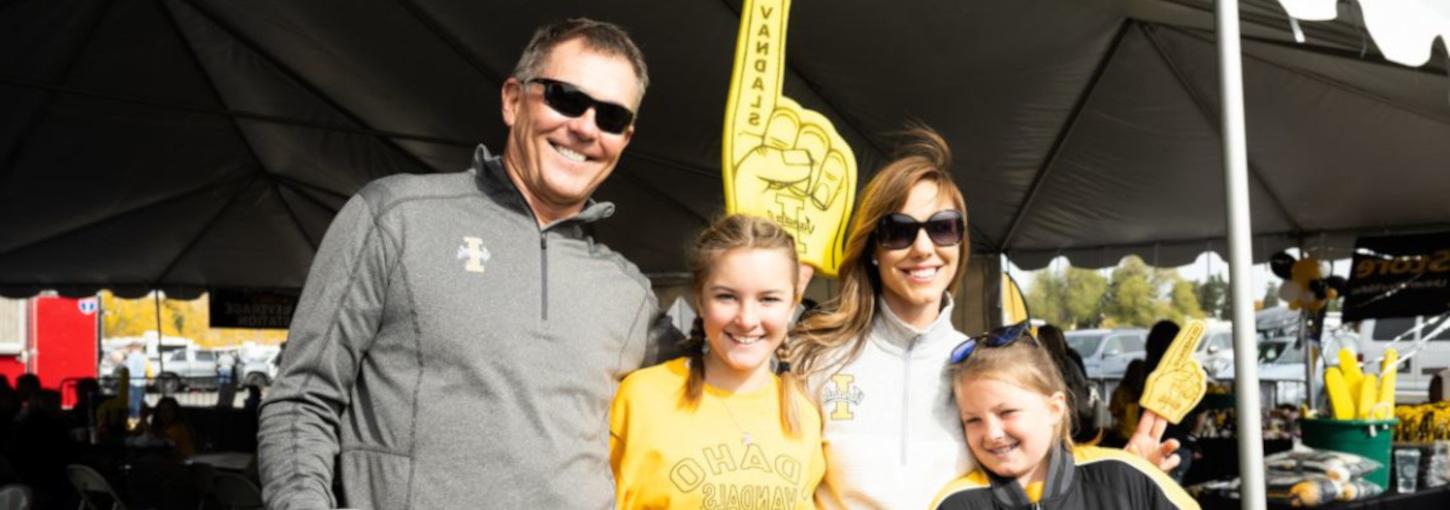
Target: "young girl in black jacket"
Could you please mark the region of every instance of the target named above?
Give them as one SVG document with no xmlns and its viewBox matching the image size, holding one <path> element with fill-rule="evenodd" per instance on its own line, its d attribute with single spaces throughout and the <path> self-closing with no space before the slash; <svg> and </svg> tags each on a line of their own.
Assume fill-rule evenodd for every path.
<svg viewBox="0 0 1450 510">
<path fill-rule="evenodd" d="M 945 510 L 968 509 L 1199 509 L 1198 504 L 1158 468 L 1139 457 L 1120 450 L 1074 445 L 1070 437 L 1070 407 L 1065 386 L 1049 353 L 1031 336 L 1025 322 L 967 340 L 951 352 L 951 369 L 954 395 L 969 448 L 979 467 L 944 487 L 930 508 Z"/>
</svg>

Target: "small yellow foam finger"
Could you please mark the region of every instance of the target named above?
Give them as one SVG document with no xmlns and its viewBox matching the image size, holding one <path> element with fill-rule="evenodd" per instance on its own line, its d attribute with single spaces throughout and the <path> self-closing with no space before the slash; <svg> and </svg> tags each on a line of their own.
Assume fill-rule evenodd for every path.
<svg viewBox="0 0 1450 510">
<path fill-rule="evenodd" d="M 1205 328 L 1203 321 L 1193 320 L 1182 328 L 1158 365 L 1148 378 L 1139 404 L 1173 423 L 1178 423 L 1202 398 L 1206 390 L 1206 377 L 1199 363 L 1191 356 L 1201 341 Z"/>
<path fill-rule="evenodd" d="M 1202 339 L 1205 328 L 1204 322 L 1200 320 L 1193 320 L 1183 327 L 1175 337 L 1169 349 L 1165 354 L 1163 361 L 1181 365 L 1193 360 L 1192 356 Z"/>
<path fill-rule="evenodd" d="M 744 158 L 744 153 L 752 148 L 749 140 L 741 140 L 743 147 L 737 147 L 735 136 L 753 134 L 756 140 L 763 135 L 781 94 L 785 63 L 785 34 L 789 9 L 789 0 L 745 0 L 742 6 L 741 19 L 726 113 L 724 144 L 727 169 Z"/>
</svg>

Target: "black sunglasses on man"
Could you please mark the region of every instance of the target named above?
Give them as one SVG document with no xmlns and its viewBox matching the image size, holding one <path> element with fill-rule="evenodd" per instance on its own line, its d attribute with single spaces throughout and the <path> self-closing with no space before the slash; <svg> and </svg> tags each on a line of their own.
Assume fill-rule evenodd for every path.
<svg viewBox="0 0 1450 510">
<path fill-rule="evenodd" d="M 632 124 L 635 114 L 630 109 L 618 104 L 595 99 L 572 84 L 547 78 L 531 78 L 524 84 L 537 83 L 543 86 L 543 99 L 548 106 L 563 115 L 573 118 L 579 117 L 592 107 L 595 111 L 595 124 L 602 131 L 613 134 L 621 134 Z"/>
</svg>

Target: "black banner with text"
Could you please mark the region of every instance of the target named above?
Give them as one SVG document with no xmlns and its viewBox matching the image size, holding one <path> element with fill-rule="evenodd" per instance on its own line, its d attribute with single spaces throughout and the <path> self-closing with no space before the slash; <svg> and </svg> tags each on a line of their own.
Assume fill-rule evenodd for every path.
<svg viewBox="0 0 1450 510">
<path fill-rule="evenodd" d="M 209 294 L 210 327 L 221 328 L 287 329 L 299 298 L 298 294 L 292 294 L 277 292 L 218 290 L 211 290 Z"/>
<path fill-rule="evenodd" d="M 1420 315 L 1439 315 L 1450 311 L 1450 232 L 1442 233 L 1387 237 L 1364 237 L 1357 240 L 1351 275 L 1346 288 L 1342 319 L 1349 321 L 1373 318 L 1404 317 Z"/>
</svg>

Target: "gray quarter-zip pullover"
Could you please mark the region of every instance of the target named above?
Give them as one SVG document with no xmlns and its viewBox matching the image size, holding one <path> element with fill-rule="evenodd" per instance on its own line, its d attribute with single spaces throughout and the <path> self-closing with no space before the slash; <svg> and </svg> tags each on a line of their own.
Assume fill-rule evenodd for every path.
<svg viewBox="0 0 1450 510">
<path fill-rule="evenodd" d="M 647 359 L 655 361 L 658 342 L 670 341 L 670 329 L 663 328 L 649 283 L 633 264 L 586 235 L 584 225 L 612 214 L 613 204 L 590 202 L 578 216 L 540 228 L 499 161 L 480 145 L 470 171 L 443 175 L 395 175 L 370 183 L 347 203 L 331 225 L 315 258 L 293 322 L 278 378 L 261 408 L 258 452 L 267 508 L 497 508 L 606 509 L 614 504 L 608 457 L 608 408 L 619 381 Z"/>
</svg>

